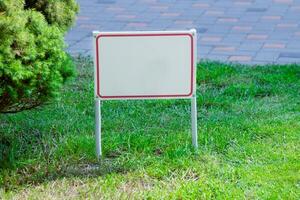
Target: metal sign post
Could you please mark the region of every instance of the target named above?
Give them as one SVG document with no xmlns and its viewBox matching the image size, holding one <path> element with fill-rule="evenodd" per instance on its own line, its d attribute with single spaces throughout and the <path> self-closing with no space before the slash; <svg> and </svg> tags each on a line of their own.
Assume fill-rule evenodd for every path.
<svg viewBox="0 0 300 200">
<path fill-rule="evenodd" d="M 96 152 L 98 159 L 102 156 L 102 152 L 101 139 L 101 106 L 100 99 L 96 98 L 95 101 L 95 129 L 96 145 Z"/>
<path fill-rule="evenodd" d="M 102 156 L 101 133 L 101 100 L 124 99 L 191 99 L 191 111 L 192 143 L 196 150 L 198 148 L 197 127 L 197 110 L 196 87 L 196 64 L 197 60 L 196 43 L 197 37 L 195 29 L 187 31 L 156 31 L 134 32 L 93 32 L 94 61 L 95 99 L 95 125 L 96 151 L 98 159 Z"/>
<path fill-rule="evenodd" d="M 196 96 L 195 94 L 191 100 L 191 117 L 192 133 L 192 141 L 193 145 L 195 148 L 196 150 L 198 147 L 198 142 L 197 125 L 197 101 Z"/>
<path fill-rule="evenodd" d="M 193 145 L 196 150 L 198 149 L 198 140 L 197 121 L 197 105 L 196 86 L 196 79 L 197 61 L 197 34 L 195 29 L 192 29 L 193 37 L 194 37 L 193 44 L 195 48 L 193 53 L 194 55 L 194 61 L 193 65 L 194 69 L 194 77 L 193 75 L 194 80 L 193 81 L 194 85 L 194 89 L 191 101 L 191 117 L 192 135 L 192 141 Z"/>
</svg>

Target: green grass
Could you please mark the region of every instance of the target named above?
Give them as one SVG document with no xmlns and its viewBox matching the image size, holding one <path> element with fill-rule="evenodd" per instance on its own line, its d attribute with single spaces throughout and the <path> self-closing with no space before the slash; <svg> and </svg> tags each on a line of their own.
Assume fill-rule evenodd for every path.
<svg viewBox="0 0 300 200">
<path fill-rule="evenodd" d="M 300 199 L 300 66 L 295 65 L 275 66 L 245 66 L 225 64 L 213 62 L 203 62 L 198 65 L 197 78 L 197 86 L 199 149 L 196 153 L 191 145 L 190 122 L 190 102 L 186 100 L 109 101 L 102 102 L 103 148 L 104 158 L 98 163 L 95 156 L 94 126 L 93 81 L 92 63 L 86 58 L 77 59 L 78 77 L 67 84 L 60 99 L 46 106 L 33 110 L 20 113 L 0 116 L 0 160 L 1 164 L 0 175 L 0 198 L 33 199 L 51 199 L 55 198 L 70 199 L 76 198 L 83 199 L 89 198 L 102 199 L 234 199 Z"/>
</svg>

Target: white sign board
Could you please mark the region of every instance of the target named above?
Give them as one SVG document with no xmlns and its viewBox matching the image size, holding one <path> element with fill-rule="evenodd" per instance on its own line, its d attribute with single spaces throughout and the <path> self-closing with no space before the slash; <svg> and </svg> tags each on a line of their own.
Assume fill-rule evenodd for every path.
<svg viewBox="0 0 300 200">
<path fill-rule="evenodd" d="M 94 33 L 95 59 L 95 96 L 101 99 L 118 99 L 163 98 L 189 98 L 194 94 L 195 76 L 195 60 L 196 55 L 195 32 L 191 31 L 155 32 L 98 32 Z"/>
<path fill-rule="evenodd" d="M 101 147 L 101 107 L 100 100 L 121 99 L 149 99 L 182 98 L 191 98 L 191 104 L 192 139 L 195 149 L 198 145 L 197 140 L 197 125 L 196 86 L 196 42 L 196 32 L 194 29 L 186 31 L 168 31 L 134 32 L 93 32 L 95 84 L 95 115 L 96 123 L 95 130 L 97 155 L 99 159 L 102 154 Z"/>
</svg>

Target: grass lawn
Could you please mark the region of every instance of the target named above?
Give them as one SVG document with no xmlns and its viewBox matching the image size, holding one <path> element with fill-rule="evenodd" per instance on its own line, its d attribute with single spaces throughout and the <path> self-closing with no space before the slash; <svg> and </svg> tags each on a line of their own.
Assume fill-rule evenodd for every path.
<svg viewBox="0 0 300 200">
<path fill-rule="evenodd" d="M 300 66 L 295 65 L 275 66 L 244 66 L 224 64 L 213 62 L 203 62 L 198 65 L 197 86 L 199 149 L 196 153 L 191 145 L 190 122 L 190 100 L 107 101 L 102 103 L 103 125 L 103 148 L 104 158 L 98 163 L 95 156 L 94 127 L 93 78 L 92 64 L 89 58 L 77 58 L 78 74 L 76 80 L 70 81 L 64 89 L 62 97 L 49 105 L 36 109 L 19 113 L 0 116 L 0 163 L 0 199 L 72 199 L 76 198 L 83 199 L 89 198 L 100 199 L 270 199 L 300 199 Z"/>
</svg>

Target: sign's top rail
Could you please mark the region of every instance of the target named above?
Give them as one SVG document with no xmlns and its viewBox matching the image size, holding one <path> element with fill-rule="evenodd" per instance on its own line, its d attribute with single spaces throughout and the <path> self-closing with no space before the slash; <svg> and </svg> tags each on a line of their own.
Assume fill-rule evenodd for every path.
<svg viewBox="0 0 300 200">
<path fill-rule="evenodd" d="M 137 35 L 144 34 L 163 34 L 174 34 L 187 33 L 194 34 L 196 33 L 196 29 L 191 29 L 189 30 L 183 30 L 177 31 L 173 30 L 159 31 L 107 31 L 101 32 L 103 31 L 94 31 L 92 32 L 94 37 L 98 36 L 100 34 L 118 34 L 122 35 L 131 34 L 139 34 Z"/>
</svg>

